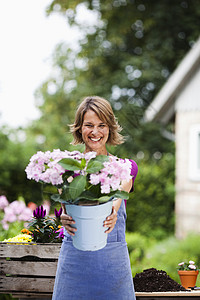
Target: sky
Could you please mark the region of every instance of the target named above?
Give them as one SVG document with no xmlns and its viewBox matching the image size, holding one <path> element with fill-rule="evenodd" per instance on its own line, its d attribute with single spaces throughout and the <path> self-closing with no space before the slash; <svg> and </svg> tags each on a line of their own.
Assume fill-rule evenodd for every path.
<svg viewBox="0 0 200 300">
<path fill-rule="evenodd" d="M 13 128 L 20 126 L 25 127 L 34 119 L 39 118 L 39 112 L 36 108 L 34 102 L 34 92 L 48 77 L 51 71 L 51 56 L 55 47 L 59 42 L 68 41 L 68 43 L 75 44 L 80 34 L 78 31 L 72 31 L 64 18 L 60 15 L 55 13 L 50 16 L 46 16 L 45 9 L 51 1 L 49 0 L 2 0 L 0 3 L 0 126 L 7 125 Z"/>
</svg>

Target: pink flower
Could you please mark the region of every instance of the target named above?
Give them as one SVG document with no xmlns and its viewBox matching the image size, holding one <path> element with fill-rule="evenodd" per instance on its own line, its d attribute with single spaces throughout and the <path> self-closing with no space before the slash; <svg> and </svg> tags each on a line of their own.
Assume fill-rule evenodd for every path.
<svg viewBox="0 0 200 300">
<path fill-rule="evenodd" d="M 32 214 L 32 210 L 30 208 L 26 207 L 25 207 L 22 213 L 18 215 L 18 220 L 21 221 L 29 221 L 31 218 Z"/>
<path fill-rule="evenodd" d="M 22 201 L 16 201 L 18 200 L 11 202 L 8 206 L 4 208 L 4 213 L 5 211 L 4 217 L 2 221 L 3 228 L 6 230 L 10 229 L 9 228 L 9 223 L 12 223 L 18 221 L 27 221 L 31 219 L 32 215 L 32 211 L 30 208 L 26 207 L 25 203 Z"/>
<path fill-rule="evenodd" d="M 105 185 L 101 185 L 101 193 L 104 194 L 105 193 L 106 194 L 110 193 L 110 185 L 108 184 L 103 184 Z"/>
<path fill-rule="evenodd" d="M 9 206 L 4 209 L 5 213 L 4 217 L 2 221 L 3 222 L 7 222 L 12 223 L 16 221 L 17 221 L 17 215 L 15 214 L 13 209 Z"/>
<path fill-rule="evenodd" d="M 90 177 L 90 183 L 94 185 L 97 185 L 100 181 L 100 176 L 96 174 L 91 174 Z"/>
<path fill-rule="evenodd" d="M 99 173 L 90 175 L 90 180 L 91 184 L 96 185 L 100 182 L 101 184 L 101 192 L 104 193 L 110 193 L 110 189 L 114 190 L 113 191 L 122 189 L 121 188 L 121 184 L 123 180 L 128 181 L 132 178 L 130 174 L 131 172 L 131 168 L 132 166 L 130 161 L 126 159 L 125 160 L 119 159 L 115 157 L 111 157 L 109 161 L 104 163 L 104 167 Z"/>
<path fill-rule="evenodd" d="M 5 207 L 9 205 L 9 203 L 6 197 L 7 196 L 2 195 L 1 197 L 0 195 L 0 209 L 4 209 Z"/>
<path fill-rule="evenodd" d="M 96 157 L 96 152 L 92 151 L 91 152 L 87 152 L 85 155 L 85 159 L 89 161 L 91 159 Z"/>
<path fill-rule="evenodd" d="M 194 270 L 196 270 L 196 266 L 194 264 L 190 264 L 189 266 L 188 264 L 188 268 Z"/>
</svg>

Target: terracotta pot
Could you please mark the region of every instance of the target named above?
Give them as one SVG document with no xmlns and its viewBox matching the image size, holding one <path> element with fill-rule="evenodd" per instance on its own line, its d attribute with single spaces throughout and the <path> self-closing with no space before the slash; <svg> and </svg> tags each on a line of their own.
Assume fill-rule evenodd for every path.
<svg viewBox="0 0 200 300">
<path fill-rule="evenodd" d="M 195 286 L 196 284 L 196 282 L 199 271 L 185 270 L 181 271 L 178 271 L 179 276 L 181 281 L 181 285 L 185 288 L 187 289 Z"/>
</svg>

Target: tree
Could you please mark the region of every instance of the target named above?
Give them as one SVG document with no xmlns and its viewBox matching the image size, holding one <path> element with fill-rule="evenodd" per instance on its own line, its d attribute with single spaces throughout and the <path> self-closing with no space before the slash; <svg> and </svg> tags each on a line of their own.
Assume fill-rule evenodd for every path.
<svg viewBox="0 0 200 300">
<path fill-rule="evenodd" d="M 39 127 L 45 130 L 45 124 L 49 124 L 47 135 L 50 129 L 53 136 L 61 137 L 62 128 L 66 128 L 67 123 L 72 122 L 75 108 L 82 97 L 92 94 L 103 96 L 110 101 L 129 141 L 133 141 L 137 145 L 134 150 L 138 151 L 138 147 L 142 149 L 144 145 L 141 140 L 147 139 L 148 143 L 145 143 L 145 149 L 152 153 L 151 141 L 152 137 L 145 136 L 145 132 L 149 133 L 149 125 L 141 124 L 143 113 L 163 84 L 176 67 L 185 54 L 191 47 L 199 34 L 200 4 L 195 0 L 179 2 L 170 0 L 164 1 L 127 0 L 83 1 L 66 1 L 54 0 L 47 10 L 49 14 L 56 11 L 64 16 L 72 26 L 77 26 L 82 33 L 82 37 L 78 50 L 70 49 L 67 44 L 59 45 L 55 51 L 54 64 L 56 71 L 56 76 L 52 76 L 42 87 L 38 92 L 39 99 L 43 99 L 39 106 L 42 116 Z M 86 7 L 96 15 L 96 22 L 92 25 L 79 21 L 79 7 Z M 171 142 L 166 141 L 159 132 L 162 128 L 157 130 L 157 144 L 154 139 L 154 151 L 168 151 Z M 133 150 L 132 144 L 126 143 L 122 148 L 124 152 Z M 61 138 L 57 143 L 59 145 L 64 142 Z M 156 126 L 152 125 L 155 131 Z"/>
</svg>

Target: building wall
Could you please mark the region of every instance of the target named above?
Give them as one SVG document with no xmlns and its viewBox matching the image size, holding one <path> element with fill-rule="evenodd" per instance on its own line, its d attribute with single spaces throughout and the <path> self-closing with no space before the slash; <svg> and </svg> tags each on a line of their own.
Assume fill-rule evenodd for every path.
<svg viewBox="0 0 200 300">
<path fill-rule="evenodd" d="M 190 172 L 191 166 L 190 168 L 191 163 L 194 157 L 191 157 L 194 153 L 190 150 L 193 149 L 195 145 L 191 144 L 191 129 L 196 125 L 200 126 L 200 110 L 197 109 L 192 111 L 188 110 L 182 111 L 177 110 L 176 117 L 175 127 L 176 133 L 176 198 L 175 202 L 176 222 L 176 234 L 177 238 L 183 238 L 187 235 L 192 232 L 200 233 L 200 180 L 197 176 L 196 178 L 191 178 Z M 200 153 L 195 152 L 199 155 Z"/>
</svg>

